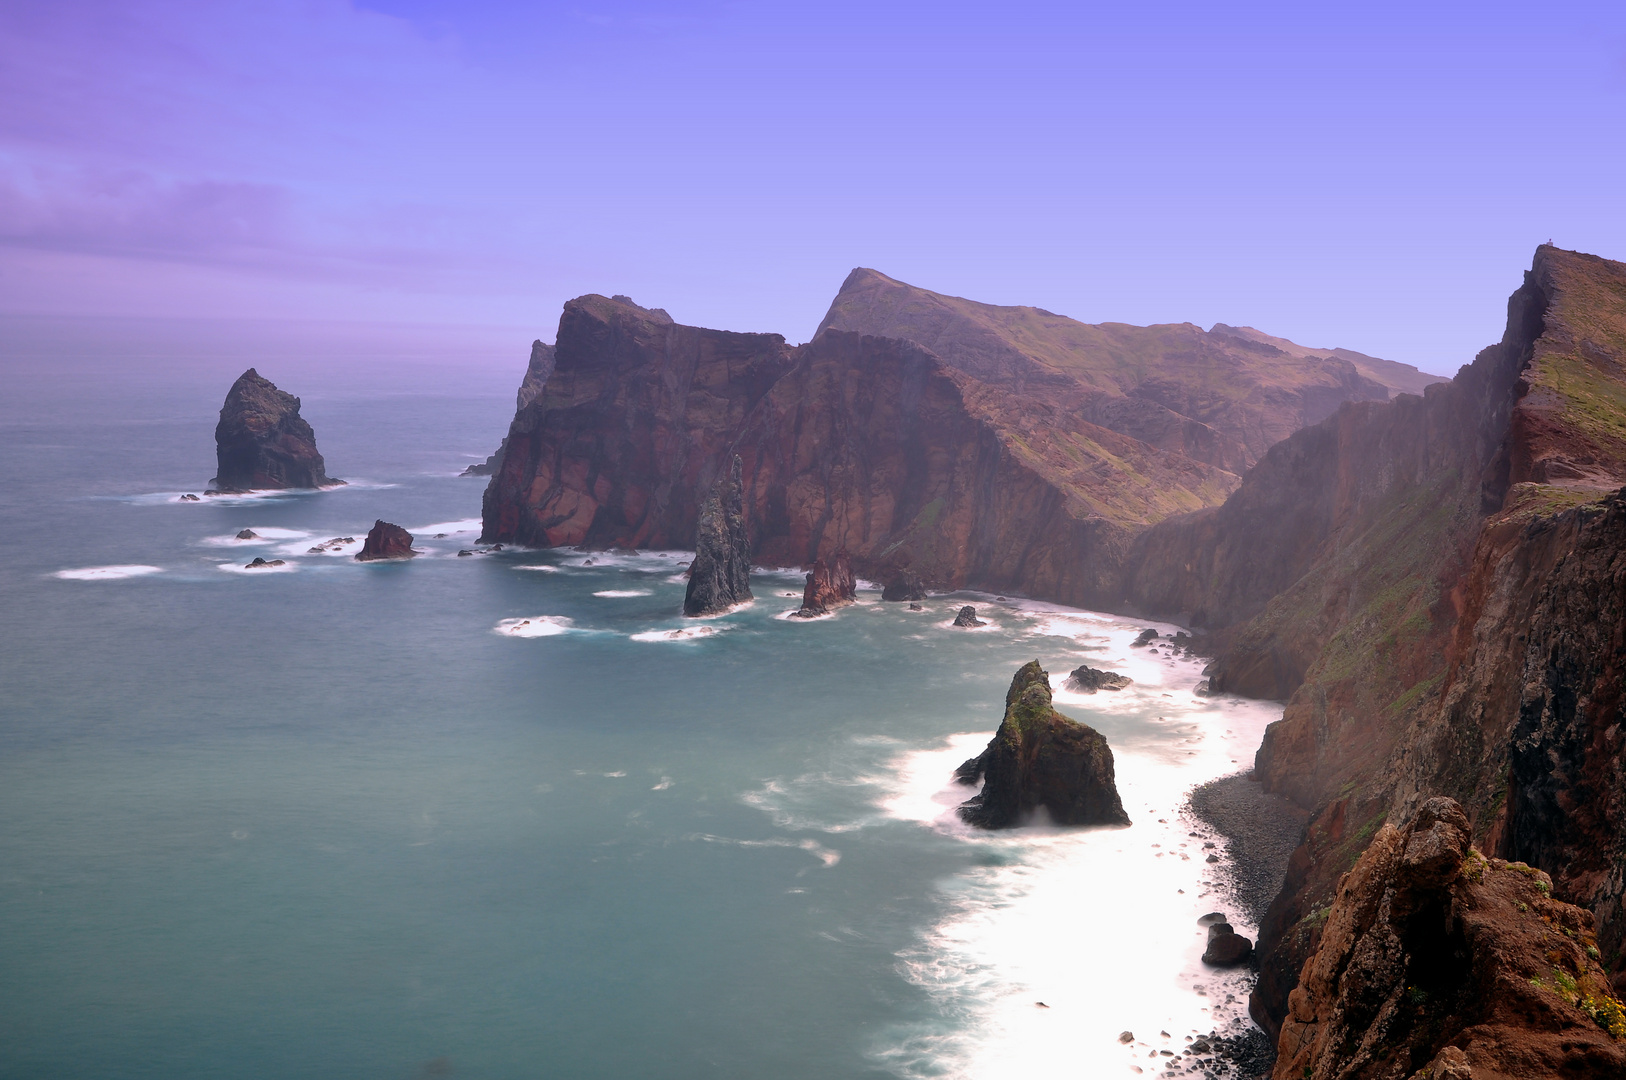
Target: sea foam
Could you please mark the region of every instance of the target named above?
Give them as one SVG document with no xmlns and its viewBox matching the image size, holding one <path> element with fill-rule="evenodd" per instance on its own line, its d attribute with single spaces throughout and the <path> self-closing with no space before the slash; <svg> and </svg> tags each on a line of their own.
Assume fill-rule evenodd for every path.
<svg viewBox="0 0 1626 1080">
<path fill-rule="evenodd" d="M 103 581 L 128 579 L 162 572 L 162 567 L 140 564 L 128 564 L 58 570 L 51 576 L 64 580 L 87 581 Z"/>
<path fill-rule="evenodd" d="M 494 632 L 500 635 L 519 638 L 535 638 L 557 636 L 570 632 L 575 629 L 572 620 L 566 617 L 540 615 L 523 618 L 504 619 L 495 626 Z"/>
</svg>

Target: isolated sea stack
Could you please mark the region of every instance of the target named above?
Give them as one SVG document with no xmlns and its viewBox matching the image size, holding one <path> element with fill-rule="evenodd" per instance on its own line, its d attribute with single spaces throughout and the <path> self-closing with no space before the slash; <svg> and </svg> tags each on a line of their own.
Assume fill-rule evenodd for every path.
<svg viewBox="0 0 1626 1080">
<path fill-rule="evenodd" d="M 718 613 L 751 599 L 749 584 L 750 554 L 743 513 L 742 463 L 737 455 L 731 458 L 728 472 L 714 483 L 702 507 L 697 528 L 696 554 L 691 564 L 684 605 L 684 615 L 693 617 Z"/>
<path fill-rule="evenodd" d="M 233 384 L 222 407 L 215 434 L 217 446 L 217 475 L 211 482 L 211 490 L 220 493 L 286 489 L 312 489 L 342 485 L 344 481 L 327 476 L 322 455 L 317 451 L 313 429 L 299 414 L 300 399 L 280 390 L 251 367 Z"/>
<path fill-rule="evenodd" d="M 847 552 L 840 549 L 827 564 L 823 559 L 817 559 L 807 576 L 802 606 L 790 616 L 796 618 L 812 618 L 828 614 L 831 610 L 853 603 L 856 595 L 856 581 Z"/>
<path fill-rule="evenodd" d="M 359 561 L 369 561 L 413 558 L 416 553 L 412 548 L 413 536 L 402 527 L 379 519 L 368 533 L 362 550 L 354 557 Z"/>
<path fill-rule="evenodd" d="M 1054 708 L 1047 674 L 1035 659 L 1019 669 L 1007 694 L 1005 716 L 992 741 L 981 755 L 964 763 L 956 772 L 957 780 L 968 785 L 985 778 L 983 790 L 958 808 L 963 821 L 985 828 L 1008 828 L 1023 824 L 1042 808 L 1053 823 L 1065 825 L 1131 824 L 1116 789 L 1113 756 L 1105 738 L 1092 728 L 1061 715 Z"/>
</svg>

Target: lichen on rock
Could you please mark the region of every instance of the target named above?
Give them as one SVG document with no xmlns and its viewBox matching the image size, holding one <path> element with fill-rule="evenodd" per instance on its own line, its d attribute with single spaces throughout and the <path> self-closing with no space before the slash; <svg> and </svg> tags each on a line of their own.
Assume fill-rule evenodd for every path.
<svg viewBox="0 0 1626 1080">
<path fill-rule="evenodd" d="M 1113 756 L 1105 738 L 1095 730 L 1055 711 L 1047 674 L 1035 659 L 1019 669 L 1007 694 L 1005 715 L 997 732 L 982 754 L 962 764 L 955 775 L 963 784 L 985 781 L 981 792 L 958 808 L 962 820 L 986 828 L 1008 828 L 1024 824 L 1043 810 L 1056 825 L 1131 824 L 1116 788 Z"/>
</svg>

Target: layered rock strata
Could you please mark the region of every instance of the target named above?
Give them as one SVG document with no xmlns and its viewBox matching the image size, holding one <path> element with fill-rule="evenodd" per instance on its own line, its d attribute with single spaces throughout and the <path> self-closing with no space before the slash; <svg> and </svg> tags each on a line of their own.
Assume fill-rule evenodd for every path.
<svg viewBox="0 0 1626 1080">
<path fill-rule="evenodd" d="M 963 821 L 985 828 L 1009 828 L 1024 824 L 1043 811 L 1055 825 L 1130 825 L 1116 788 L 1113 756 L 1105 738 L 1091 727 L 1065 717 L 1054 709 L 1048 676 L 1036 659 L 1023 666 L 1012 680 L 1001 725 L 983 753 L 959 766 L 955 777 L 967 785 L 983 781 L 983 789 L 958 809 Z"/>
<path fill-rule="evenodd" d="M 801 607 L 791 615 L 795 618 L 815 618 L 856 601 L 856 581 L 848 554 L 843 550 L 837 551 L 828 563 L 822 559 L 816 560 L 807 576 Z"/>
<path fill-rule="evenodd" d="M 412 549 L 413 535 L 400 526 L 378 519 L 366 537 L 361 551 L 354 558 L 359 561 L 374 561 L 412 558 L 417 553 Z"/>
<path fill-rule="evenodd" d="M 324 459 L 317 449 L 313 429 L 300 415 L 300 399 L 281 390 L 251 367 L 233 383 L 224 401 L 215 433 L 217 449 L 217 474 L 210 484 L 215 494 L 263 490 L 324 488 L 345 483 L 326 474 Z"/>
<path fill-rule="evenodd" d="M 740 458 L 736 456 L 730 460 L 728 471 L 714 481 L 701 511 L 697 532 L 696 553 L 690 565 L 684 604 L 684 615 L 694 617 L 720 613 L 752 599 L 749 583 L 750 553 L 743 507 Z"/>
</svg>

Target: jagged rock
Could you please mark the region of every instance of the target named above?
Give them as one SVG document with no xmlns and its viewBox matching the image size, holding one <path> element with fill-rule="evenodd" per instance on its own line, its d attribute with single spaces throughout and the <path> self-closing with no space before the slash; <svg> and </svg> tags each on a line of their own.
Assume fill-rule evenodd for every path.
<svg viewBox="0 0 1626 1080">
<path fill-rule="evenodd" d="M 467 549 L 462 549 L 457 552 L 458 557 L 465 557 L 474 556 L 477 552 Z"/>
<path fill-rule="evenodd" d="M 1144 647 L 1160 637 L 1159 633 L 1154 629 L 1147 628 L 1143 630 L 1132 643 L 1132 647 Z"/>
<path fill-rule="evenodd" d="M 181 496 L 179 501 L 188 502 L 197 502 L 201 501 L 198 495 L 190 493 L 186 493 Z"/>
<path fill-rule="evenodd" d="M 1421 1075 L 1435 1061 L 1463 1075 L 1501 1077 L 1626 1077 L 1626 1012 L 1608 990 L 1608 976 L 1599 963 L 1592 913 L 1552 899 L 1550 877 L 1523 864 L 1485 858 L 1470 846 L 1471 824 L 1459 804 L 1447 797 L 1428 798 L 1402 828 L 1386 823 L 1339 885 L 1315 950 L 1306 961 L 1282 1026 L 1275 1080 L 1344 1080 Z"/>
<path fill-rule="evenodd" d="M 926 595 L 922 582 L 917 574 L 909 570 L 904 570 L 899 572 L 886 583 L 883 589 L 882 600 L 891 602 L 918 601 L 925 599 Z"/>
<path fill-rule="evenodd" d="M 807 576 L 802 605 L 791 617 L 811 618 L 826 614 L 831 610 L 854 602 L 856 595 L 856 581 L 847 552 L 841 549 L 834 555 L 830 564 L 821 559 L 816 561 Z"/>
<path fill-rule="evenodd" d="M 247 540 L 259 538 L 257 534 L 250 529 L 246 528 L 241 530 L 236 534 L 235 538 L 239 540 Z"/>
<path fill-rule="evenodd" d="M 210 484 L 214 494 L 274 489 L 325 488 L 345 483 L 326 475 L 324 461 L 316 446 L 312 427 L 299 415 L 300 399 L 282 391 L 251 368 L 238 378 L 226 396 L 215 433 L 217 448 L 217 474 Z"/>
<path fill-rule="evenodd" d="M 1064 689 L 1077 693 L 1094 693 L 1100 690 L 1117 691 L 1132 684 L 1133 680 L 1127 676 L 1082 665 L 1071 672 L 1064 684 Z"/>
<path fill-rule="evenodd" d="M 1007 694 L 1005 715 L 996 734 L 983 753 L 959 766 L 955 778 L 968 785 L 984 779 L 983 791 L 959 807 L 959 815 L 968 823 L 989 829 L 1019 826 L 1043 809 L 1054 823 L 1063 825 L 1130 824 L 1115 786 L 1114 759 L 1105 738 L 1098 732 L 1055 711 L 1047 675 L 1035 660 L 1020 668 Z"/>
<path fill-rule="evenodd" d="M 1251 940 L 1235 933 L 1232 927 L 1225 921 L 1209 925 L 1207 946 L 1201 960 L 1205 963 L 1214 966 L 1232 966 L 1245 962 L 1253 953 L 1253 944 Z"/>
<path fill-rule="evenodd" d="M 696 555 L 691 564 L 684 604 L 684 615 L 694 617 L 721 612 L 753 598 L 749 586 L 750 552 L 744 518 L 740 457 L 732 456 L 726 474 L 715 481 L 702 508 L 697 529 Z"/>
<path fill-rule="evenodd" d="M 248 564 L 245 564 L 245 569 L 258 569 L 276 567 L 286 565 L 284 560 L 267 560 L 262 557 L 257 557 Z"/>
<path fill-rule="evenodd" d="M 924 609 L 922 604 L 917 602 L 911 602 L 908 606 L 908 610 L 913 611 L 923 611 Z"/>
<path fill-rule="evenodd" d="M 957 627 L 973 628 L 986 625 L 985 621 L 978 618 L 976 608 L 967 604 L 960 609 L 953 623 Z"/>
<path fill-rule="evenodd" d="M 363 548 L 355 557 L 359 561 L 369 561 L 412 558 L 416 553 L 412 548 L 413 536 L 400 526 L 379 519 L 367 535 Z"/>
</svg>

